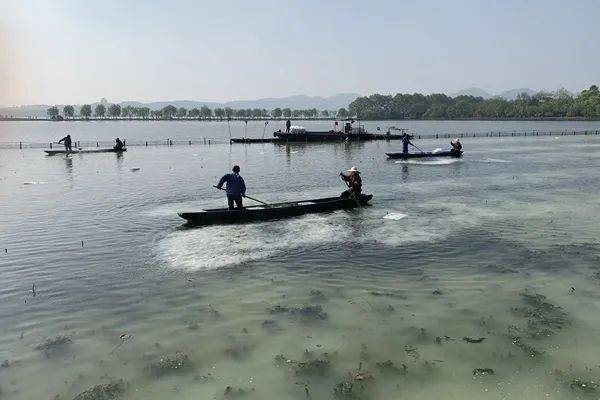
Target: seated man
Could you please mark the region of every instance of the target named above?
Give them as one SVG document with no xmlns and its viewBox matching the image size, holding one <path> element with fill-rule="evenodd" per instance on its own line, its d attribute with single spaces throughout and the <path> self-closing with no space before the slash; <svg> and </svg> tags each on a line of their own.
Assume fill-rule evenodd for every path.
<svg viewBox="0 0 600 400">
<path fill-rule="evenodd" d="M 124 147 L 124 145 L 122 141 L 118 138 L 116 138 L 116 143 L 114 147 L 112 148 L 116 151 L 122 151 Z"/>
<path fill-rule="evenodd" d="M 452 147 L 451 152 L 461 152 L 462 148 L 462 144 L 460 142 L 458 138 L 457 138 L 451 141 L 451 143 Z"/>
<path fill-rule="evenodd" d="M 347 184 L 349 188 L 341 194 L 340 197 L 345 198 L 351 197 L 355 197 L 360 195 L 362 190 L 362 180 L 360 176 L 360 173 L 357 168 L 354 166 L 350 169 L 346 171 L 350 173 L 347 175 L 340 173 L 340 175 Z"/>
</svg>

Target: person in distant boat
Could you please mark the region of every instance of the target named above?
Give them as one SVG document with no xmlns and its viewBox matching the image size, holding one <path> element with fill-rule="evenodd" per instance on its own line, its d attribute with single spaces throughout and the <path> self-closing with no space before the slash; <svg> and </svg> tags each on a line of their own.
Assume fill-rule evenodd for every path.
<svg viewBox="0 0 600 400">
<path fill-rule="evenodd" d="M 463 151 L 462 150 L 462 145 L 457 137 L 456 139 L 452 140 L 451 143 L 452 147 L 451 152 L 455 152 L 454 153 Z"/>
<path fill-rule="evenodd" d="M 61 139 L 60 139 L 58 143 L 65 142 L 63 143 L 65 148 L 65 149 L 67 152 L 71 152 L 72 150 L 72 141 L 69 133 L 66 136 Z"/>
<path fill-rule="evenodd" d="M 408 149 L 409 144 L 412 145 L 412 142 L 410 140 L 410 135 L 405 132 L 403 132 L 401 136 L 402 138 L 403 150 L 403 154 L 405 155 L 409 154 Z"/>
<path fill-rule="evenodd" d="M 116 151 L 123 151 L 124 145 L 124 143 L 118 138 L 116 138 L 116 143 L 114 147 L 112 148 Z"/>
<path fill-rule="evenodd" d="M 362 180 L 360 176 L 360 173 L 357 168 L 354 166 L 348 170 L 349 174 L 340 173 L 341 178 L 345 181 L 349 188 L 341 194 L 340 197 L 345 198 L 351 197 L 355 197 L 360 195 L 362 190 Z"/>
<path fill-rule="evenodd" d="M 222 177 L 217 185 L 217 188 L 221 189 L 226 182 L 226 191 L 228 203 L 228 207 L 231 211 L 234 209 L 234 201 L 237 209 L 242 209 L 243 207 L 242 197 L 245 197 L 246 189 L 245 183 L 243 178 L 239 174 L 240 170 L 239 166 L 235 165 L 232 169 L 233 173 L 226 174 Z"/>
<path fill-rule="evenodd" d="M 288 119 L 286 122 L 286 133 L 290 133 L 291 123 L 292 122 Z"/>
</svg>

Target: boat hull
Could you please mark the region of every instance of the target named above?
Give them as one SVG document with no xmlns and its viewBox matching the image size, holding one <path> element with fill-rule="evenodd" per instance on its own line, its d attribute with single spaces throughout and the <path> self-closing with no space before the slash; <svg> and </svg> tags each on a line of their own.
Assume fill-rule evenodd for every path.
<svg viewBox="0 0 600 400">
<path fill-rule="evenodd" d="M 126 147 L 121 150 L 117 150 L 110 148 L 108 149 L 81 149 L 83 150 L 76 149 L 71 151 L 63 150 L 43 150 L 47 155 L 68 154 L 72 154 L 95 153 L 119 153 L 127 151 Z"/>
<path fill-rule="evenodd" d="M 388 140 L 397 140 L 401 139 L 401 135 L 395 135 L 364 133 L 347 134 L 347 133 L 320 131 L 308 131 L 303 133 L 296 133 L 274 132 L 274 136 L 279 140 L 275 141 L 279 143 L 296 142 L 329 142 L 352 141 Z"/>
<path fill-rule="evenodd" d="M 386 153 L 387 156 L 392 159 L 402 159 L 425 158 L 449 157 L 460 158 L 464 152 L 443 151 L 445 152 L 440 152 L 434 153 L 430 152 L 418 153 L 410 153 L 406 154 L 402 153 Z"/>
<path fill-rule="evenodd" d="M 193 225 L 233 224 L 287 218 L 298 216 L 310 213 L 318 213 L 329 212 L 341 209 L 349 209 L 367 205 L 373 196 L 364 194 L 356 197 L 345 198 L 335 197 L 274 204 L 268 206 L 254 206 L 246 207 L 240 210 L 218 209 L 213 209 L 196 212 L 179 212 L 178 215 Z"/>
<path fill-rule="evenodd" d="M 271 143 L 276 141 L 278 139 L 272 138 L 231 138 L 229 143 Z"/>
</svg>

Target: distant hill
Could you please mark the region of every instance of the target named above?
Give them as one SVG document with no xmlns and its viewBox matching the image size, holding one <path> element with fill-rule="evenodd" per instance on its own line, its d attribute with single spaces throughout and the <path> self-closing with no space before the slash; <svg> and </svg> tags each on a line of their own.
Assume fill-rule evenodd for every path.
<svg viewBox="0 0 600 400">
<path fill-rule="evenodd" d="M 222 103 L 185 100 L 162 101 L 146 103 L 134 101 L 126 101 L 117 103 L 123 107 L 128 105 L 139 107 L 143 106 L 148 107 L 152 110 L 158 110 L 168 105 L 172 105 L 176 107 L 183 107 L 187 109 L 195 108 L 199 108 L 205 105 L 212 109 L 220 107 L 229 107 L 233 109 L 262 108 L 269 110 L 279 107 L 282 108 L 300 109 L 337 110 L 342 107 L 347 108 L 350 103 L 360 96 L 359 94 L 349 93 L 343 93 L 328 97 L 299 95 L 280 98 L 265 98 L 254 100 L 239 100 Z M 21 118 L 32 117 L 46 117 L 46 111 L 51 105 L 43 105 L 30 105 L 0 108 L 0 115 L 12 116 Z M 81 105 L 74 105 L 77 113 Z M 93 108 L 99 102 L 91 103 Z M 62 112 L 63 105 L 57 105 Z"/>
<path fill-rule="evenodd" d="M 473 87 L 471 88 L 463 89 L 457 92 L 450 95 L 452 97 L 456 97 L 465 95 L 466 96 L 483 97 L 481 98 L 488 99 L 494 96 L 493 95 L 480 88 Z"/>
<path fill-rule="evenodd" d="M 514 100 L 518 97 L 517 96 L 523 93 L 525 93 L 531 96 L 535 95 L 537 92 L 531 89 L 527 88 L 521 88 L 517 89 L 514 89 L 506 91 L 498 95 L 498 96 L 503 98 L 507 100 Z"/>
<path fill-rule="evenodd" d="M 508 90 L 499 94 L 494 95 L 484 90 L 479 88 L 474 87 L 470 88 L 464 89 L 450 95 L 452 97 L 456 97 L 462 95 L 472 96 L 477 97 L 481 97 L 487 99 L 494 97 L 499 97 L 503 98 L 507 100 L 515 100 L 520 93 L 526 93 L 531 96 L 535 95 L 537 92 L 531 89 L 527 88 L 521 88 Z"/>
</svg>

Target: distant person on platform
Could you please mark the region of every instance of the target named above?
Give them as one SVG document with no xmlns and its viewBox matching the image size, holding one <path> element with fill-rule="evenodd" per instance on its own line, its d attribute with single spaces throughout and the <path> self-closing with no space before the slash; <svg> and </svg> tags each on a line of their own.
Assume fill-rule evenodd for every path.
<svg viewBox="0 0 600 400">
<path fill-rule="evenodd" d="M 67 152 L 71 152 L 72 150 L 72 141 L 69 133 L 66 136 L 61 139 L 60 139 L 58 143 L 65 142 L 63 143 L 65 148 L 65 149 Z"/>
<path fill-rule="evenodd" d="M 407 155 L 409 153 L 408 148 L 409 144 L 412 145 L 412 143 L 410 140 L 410 135 L 405 132 L 403 132 L 401 136 L 402 136 L 403 152 L 404 155 Z"/>
<path fill-rule="evenodd" d="M 457 137 L 456 139 L 452 140 L 451 143 L 452 147 L 451 152 L 456 153 L 458 153 L 462 151 L 462 145 Z"/>
<path fill-rule="evenodd" d="M 360 176 L 360 173 L 357 168 L 354 166 L 348 170 L 349 174 L 340 173 L 341 178 L 345 181 L 349 188 L 341 194 L 340 197 L 345 198 L 352 197 L 356 197 L 360 195 L 362 191 L 362 180 Z"/>
<path fill-rule="evenodd" d="M 234 201 L 237 209 L 242 209 L 243 207 L 242 197 L 245 197 L 246 188 L 244 180 L 239 174 L 240 170 L 239 166 L 235 165 L 232 169 L 233 173 L 225 174 L 220 180 L 217 186 L 220 190 L 226 182 L 226 191 L 228 203 L 229 210 L 234 210 Z"/>
<path fill-rule="evenodd" d="M 292 122 L 288 119 L 286 122 L 286 133 L 290 133 L 291 123 Z"/>
<path fill-rule="evenodd" d="M 124 147 L 124 143 L 118 138 L 116 138 L 116 143 L 113 149 L 118 152 L 123 151 Z"/>
</svg>

